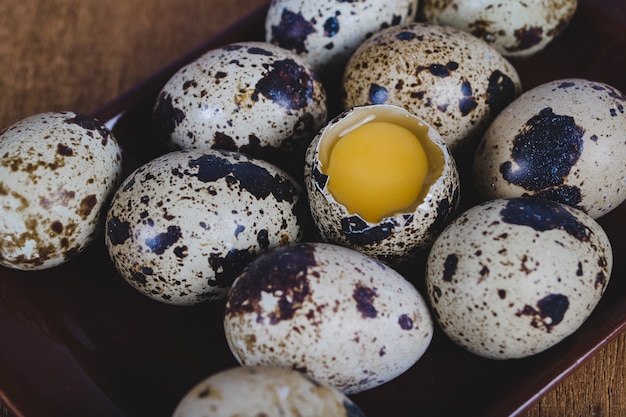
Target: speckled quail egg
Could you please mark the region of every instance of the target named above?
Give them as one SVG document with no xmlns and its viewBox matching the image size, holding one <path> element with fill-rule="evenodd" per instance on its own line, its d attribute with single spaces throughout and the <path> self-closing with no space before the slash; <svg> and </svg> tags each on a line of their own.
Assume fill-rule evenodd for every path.
<svg viewBox="0 0 626 417">
<path fill-rule="evenodd" d="M 605 83 L 583 79 L 562 79 L 548 82 L 526 92 L 517 99 L 497 117 L 486 132 L 479 145 L 474 159 L 473 180 L 477 190 L 487 199 L 502 197 L 527 196 L 543 197 L 573 206 L 596 218 L 602 216 L 621 204 L 626 198 L 626 95 Z"/>
<path fill-rule="evenodd" d="M 311 138 L 327 120 L 326 93 L 323 85 L 315 73 L 299 56 L 275 45 L 263 42 L 241 42 L 226 45 L 209 51 L 194 61 L 178 70 L 166 83 L 159 94 L 153 112 L 153 119 L 156 130 L 170 149 L 179 150 L 199 149 L 205 150 L 214 148 L 237 151 L 267 160 L 278 165 L 303 153 Z"/>
<path fill-rule="evenodd" d="M 430 126 L 401 107 L 386 105 L 358 106 L 337 116 L 314 138 L 306 153 L 305 182 L 312 216 L 315 224 L 324 240 L 352 248 L 392 265 L 401 263 L 427 248 L 457 209 L 460 199 L 459 176 L 455 161 L 440 135 Z"/>
<path fill-rule="evenodd" d="M 320 242 L 314 243 L 299 243 L 282 247 L 257 257 L 234 282 L 228 294 L 224 323 L 227 342 L 237 360 L 245 366 L 278 366 L 299 370 L 348 394 L 363 391 L 380 385 L 400 375 L 418 361 L 429 346 L 433 333 L 433 325 L 427 305 L 415 287 L 400 274 L 384 264 L 359 252 L 340 246 Z"/>
<path fill-rule="evenodd" d="M 435 241 L 427 261 L 427 291 L 434 316 L 446 335 L 455 343 L 474 354 L 494 359 L 506 359 L 526 357 L 543 351 L 555 345 L 577 330 L 589 316 L 603 295 L 611 275 L 613 257 L 610 243 L 604 231 L 594 219 L 572 207 L 543 198 L 516 198 L 491 200 L 470 208 L 451 223 Z"/>
<path fill-rule="evenodd" d="M 121 180 L 122 172 L 122 160 L 121 149 L 110 131 L 101 123 L 91 116 L 67 112 L 49 112 L 29 116 L 0 131 L 0 265 L 11 268 L 25 270 L 36 270 L 50 268 L 70 260 L 91 244 L 102 229 L 103 208 L 108 204 L 108 200 Z"/>
<path fill-rule="evenodd" d="M 344 394 L 332 387 L 315 380 L 305 374 L 295 370 L 272 367 L 238 367 L 224 370 L 210 376 L 193 387 L 181 400 L 173 413 L 173 417 L 206 417 L 262 416 L 301 417 L 365 417 L 365 415 L 355 403 Z"/>
<path fill-rule="evenodd" d="M 384 28 L 413 21 L 418 9 L 418 0 L 355 1 L 295 0 L 271 0 L 265 22 L 265 40 L 301 55 L 320 75 L 341 70 L 349 57 L 364 40 Z"/>
<path fill-rule="evenodd" d="M 168 304 L 187 305 L 197 304 L 203 301 L 223 299 L 232 281 L 256 255 L 277 246 L 301 240 L 305 199 L 303 190 L 293 179 L 270 163 L 232 151 L 214 150 L 203 152 L 195 150 L 170 152 L 154 159 L 136 169 L 120 186 L 114 196 L 107 215 L 105 241 L 111 258 L 120 274 L 129 284 L 148 297 Z"/>
<path fill-rule="evenodd" d="M 343 108 L 372 104 L 390 104 L 404 107 L 434 127 L 444 139 L 447 146 L 454 152 L 463 144 L 476 141 L 496 115 L 521 92 L 521 83 L 516 69 L 497 51 L 479 38 L 458 29 L 420 22 L 391 27 L 381 31 L 361 44 L 348 61 L 342 80 Z"/>
<path fill-rule="evenodd" d="M 468 32 L 486 41 L 499 51 L 502 55 L 508 58 L 526 58 L 542 50 L 566 28 L 571 20 L 577 8 L 577 0 L 552 0 L 506 1 L 496 0 L 460 1 L 422 0 L 421 16 L 424 20 L 437 24 L 453 26 Z"/>
</svg>

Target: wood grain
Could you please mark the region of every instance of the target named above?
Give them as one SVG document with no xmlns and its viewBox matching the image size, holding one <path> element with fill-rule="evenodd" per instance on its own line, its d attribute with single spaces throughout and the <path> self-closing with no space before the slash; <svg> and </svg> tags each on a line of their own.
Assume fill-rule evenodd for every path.
<svg viewBox="0 0 626 417">
<path fill-rule="evenodd" d="M 265 0 L 226 1 L 210 0 L 22 0 L 0 2 L 0 129 L 28 115 L 45 111 L 64 110 L 90 112 L 131 87 L 237 18 L 262 4 Z M 622 334 L 550 391 L 525 413 L 524 417 L 569 416 L 617 416 L 626 414 L 626 335 Z M 0 406 L 0 417 L 10 416 L 9 411 Z"/>
</svg>

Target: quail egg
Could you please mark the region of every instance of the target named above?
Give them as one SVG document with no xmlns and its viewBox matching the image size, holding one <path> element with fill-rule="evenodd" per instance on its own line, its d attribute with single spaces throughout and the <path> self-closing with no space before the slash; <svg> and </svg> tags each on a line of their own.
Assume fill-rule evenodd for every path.
<svg viewBox="0 0 626 417">
<path fill-rule="evenodd" d="M 470 208 L 451 223 L 436 240 L 428 257 L 426 280 L 428 297 L 436 320 L 443 331 L 452 341 L 474 354 L 493 359 L 506 359 L 526 357 L 543 351 L 557 344 L 577 330 L 589 316 L 603 295 L 610 279 L 613 259 L 611 245 L 605 232 L 595 220 L 579 210 L 550 200 L 518 197 L 518 198 L 491 200 Z"/>
<path fill-rule="evenodd" d="M 455 161 L 440 135 L 430 126 L 401 107 L 386 105 L 372 105 L 357 107 L 340 114 L 318 133 L 306 152 L 305 181 L 312 216 L 315 224 L 324 240 L 352 248 L 392 265 L 408 260 L 428 247 L 458 207 L 460 199 L 459 176 Z"/>
<path fill-rule="evenodd" d="M 210 376 L 193 387 L 181 400 L 173 413 L 173 417 L 204 417 L 208 415 L 215 417 L 253 416 L 310 417 L 366 417 L 356 404 L 341 392 L 302 373 L 294 370 L 272 367 L 237 367 L 224 370 Z"/>
<path fill-rule="evenodd" d="M 294 53 L 265 42 L 241 42 L 226 45 L 209 51 L 191 63 L 178 70 L 166 83 L 159 94 L 153 110 L 154 128 L 170 150 L 211 149 L 222 149 L 240 152 L 269 161 L 282 167 L 293 159 L 301 156 L 312 137 L 327 120 L 326 93 L 323 85 L 310 66 Z"/>
<path fill-rule="evenodd" d="M 340 71 L 349 57 L 362 42 L 373 34 L 384 28 L 413 21 L 418 10 L 418 0 L 388 0 L 384 2 L 357 1 L 293 0 L 274 0 L 270 2 L 265 21 L 265 40 L 296 53 L 307 61 L 317 73 L 325 74 L 334 70 Z"/>
<path fill-rule="evenodd" d="M 377 104 L 389 104 L 404 107 L 433 127 L 444 139 L 447 146 L 455 153 L 460 146 L 476 142 L 493 118 L 521 92 L 521 83 L 517 71 L 499 52 L 482 40 L 470 34 L 454 28 L 420 22 L 392 27 L 382 30 L 361 44 L 347 63 L 342 82 L 343 105 L 345 109 L 360 105 Z"/>
<path fill-rule="evenodd" d="M 621 204 L 626 198 L 626 95 L 606 83 L 582 79 L 573 78 L 550 81 L 524 93 L 502 112 L 489 127 L 478 146 L 473 165 L 473 181 L 477 190 L 486 199 L 521 196 L 533 196 L 546 198 L 573 206 L 596 218 L 602 216 Z"/>
<path fill-rule="evenodd" d="M 427 304 L 413 285 L 397 272 L 384 264 L 358 252 L 341 246 L 319 243 L 298 243 L 278 248 L 255 258 L 234 282 L 227 296 L 224 324 L 228 345 L 238 361 L 245 366 L 278 366 L 299 370 L 348 394 L 374 388 L 400 375 L 418 361 L 428 348 L 433 334 L 433 326 Z"/>
<path fill-rule="evenodd" d="M 304 192 L 293 179 L 270 163 L 235 152 L 219 150 L 200 151 L 199 150 L 171 152 L 154 159 L 136 169 L 120 186 L 114 196 L 107 215 L 105 240 L 110 256 L 121 276 L 133 287 L 146 296 L 168 304 L 187 305 L 197 304 L 203 301 L 223 299 L 232 281 L 256 255 L 277 246 L 299 241 L 302 237 L 302 224 L 305 211 Z"/>
<path fill-rule="evenodd" d="M 451 1 L 423 0 L 422 4 L 421 15 L 426 21 L 437 24 L 452 26 L 468 32 L 486 41 L 507 58 L 525 58 L 533 55 L 542 50 L 560 34 L 566 28 L 573 17 L 577 7 L 577 0 L 554 0 L 550 1 L 538 0 L 516 1 L 487 0 L 475 1 Z"/>
<path fill-rule="evenodd" d="M 0 265 L 11 268 L 25 270 L 37 270 L 50 268 L 69 261 L 91 244 L 102 229 L 103 210 L 122 177 L 122 160 L 121 149 L 110 131 L 101 123 L 91 116 L 67 112 L 49 112 L 29 116 L 0 131 Z"/>
</svg>

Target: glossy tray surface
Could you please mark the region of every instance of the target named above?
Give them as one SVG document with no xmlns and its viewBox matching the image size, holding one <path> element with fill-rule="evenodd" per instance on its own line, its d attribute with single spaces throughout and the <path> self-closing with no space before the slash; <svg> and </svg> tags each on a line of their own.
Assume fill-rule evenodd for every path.
<svg viewBox="0 0 626 417">
<path fill-rule="evenodd" d="M 169 416 L 180 399 L 195 383 L 215 372 L 237 364 L 227 347 L 222 328 L 222 304 L 208 304 L 184 308 L 160 304 L 137 293 L 120 278 L 107 256 L 103 242 L 99 241 L 70 263 L 47 271 L 23 272 L 0 268 L 0 398 L 19 416 Z M 455 346 L 437 330 L 428 352 L 415 366 L 395 380 L 376 389 L 352 397 L 368 416 L 440 416 L 463 415 L 501 416 L 519 414 L 551 387 L 626 327 L 626 259 L 622 255 L 626 249 L 626 204 L 600 219 L 610 237 L 615 255 L 613 274 L 606 294 L 590 318 L 575 334 L 548 351 L 523 360 L 495 361 L 476 357 Z M 581 77 L 606 82 L 626 92 L 626 14 L 620 0 L 580 1 L 577 14 L 565 33 L 539 55 L 516 64 L 526 90 L 545 81 L 568 77 Z M 95 114 L 102 120 L 116 119 L 114 133 L 124 147 L 126 166 L 130 169 L 155 156 L 150 123 L 151 108 L 158 90 L 177 68 L 209 49 L 232 41 L 261 39 L 266 8 L 261 8 L 182 57 L 142 84 L 98 110 Z"/>
</svg>

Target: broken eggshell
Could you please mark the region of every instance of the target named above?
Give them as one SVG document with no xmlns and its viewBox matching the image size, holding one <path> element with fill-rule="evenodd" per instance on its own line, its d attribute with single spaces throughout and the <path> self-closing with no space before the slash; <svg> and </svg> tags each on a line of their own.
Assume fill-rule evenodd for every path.
<svg viewBox="0 0 626 417">
<path fill-rule="evenodd" d="M 277 366 L 299 370 L 348 394 L 355 393 L 376 387 L 402 374 L 421 358 L 430 344 L 433 334 L 433 324 L 427 304 L 414 286 L 395 270 L 378 261 L 359 252 L 341 246 L 319 243 L 298 243 L 281 247 L 260 256 L 253 261 L 235 281 L 228 293 L 224 322 L 226 338 L 231 351 L 240 363 L 247 366 Z"/>
<path fill-rule="evenodd" d="M 536 198 L 513 198 L 491 200 L 473 207 L 458 216 L 439 236 L 433 245 L 427 260 L 426 287 L 434 317 L 445 334 L 455 343 L 474 354 L 493 359 L 510 359 L 531 356 L 552 347 L 577 330 L 590 315 L 606 290 L 611 274 L 613 259 L 612 249 L 606 233 L 594 219 L 574 208 L 548 200 Z"/>
<path fill-rule="evenodd" d="M 312 141 L 305 156 L 305 184 L 312 216 L 315 224 L 323 239 L 357 250 L 389 264 L 397 264 L 409 259 L 426 249 L 442 229 L 458 207 L 460 199 L 459 176 L 455 161 L 440 135 L 430 126 L 404 109 L 396 106 L 384 105 L 374 105 L 357 107 L 342 113 L 329 122 Z M 328 176 L 325 172 L 325 163 L 332 148 L 343 132 L 365 122 L 373 120 L 391 122 L 407 128 L 412 131 L 426 131 L 427 135 L 415 134 L 428 137 L 421 140 L 428 159 L 429 171 L 421 192 L 414 204 L 412 209 L 386 217 L 376 223 L 367 222 L 359 214 L 350 212 L 344 205 L 337 201 L 328 188 Z"/>
</svg>

